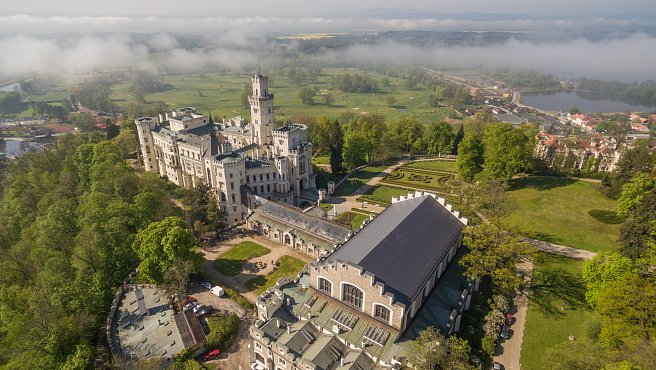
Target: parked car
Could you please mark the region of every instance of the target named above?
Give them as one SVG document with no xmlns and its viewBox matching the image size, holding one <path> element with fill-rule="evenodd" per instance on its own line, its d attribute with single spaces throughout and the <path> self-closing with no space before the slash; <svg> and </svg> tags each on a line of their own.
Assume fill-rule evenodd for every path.
<svg viewBox="0 0 656 370">
<path fill-rule="evenodd" d="M 214 360 L 220 358 L 220 353 L 221 353 L 219 349 L 216 349 L 209 352 L 203 356 L 203 360 L 205 361 Z"/>
<path fill-rule="evenodd" d="M 201 281 L 201 285 L 209 290 L 211 290 L 214 286 L 211 282 L 207 281 L 203 281 L 202 283 Z"/>
<path fill-rule="evenodd" d="M 494 362 L 492 365 L 491 369 L 494 370 L 503 370 L 503 368 L 501 364 L 497 362 Z"/>
<path fill-rule="evenodd" d="M 193 302 L 192 302 L 185 304 L 183 307 L 183 311 L 187 311 L 194 308 L 197 305 Z"/>
<path fill-rule="evenodd" d="M 511 325 L 513 320 L 513 315 L 510 313 L 506 313 L 505 318 L 505 324 L 507 325 Z"/>
<path fill-rule="evenodd" d="M 191 296 L 187 296 L 183 298 L 181 302 L 184 305 L 188 305 L 186 304 L 192 303 L 197 301 L 196 298 L 195 298 Z"/>
<path fill-rule="evenodd" d="M 193 308 L 193 312 L 198 314 L 198 312 L 204 308 L 204 307 L 206 307 L 201 304 L 195 304 L 197 305 Z"/>
<path fill-rule="evenodd" d="M 252 370 L 263 370 L 266 368 L 260 364 L 256 363 L 252 363 L 250 367 L 251 369 Z"/>
<path fill-rule="evenodd" d="M 198 311 L 197 314 L 199 316 L 203 316 L 211 314 L 213 310 L 213 308 L 210 304 L 210 306 L 205 306 Z"/>
<path fill-rule="evenodd" d="M 504 325 L 502 328 L 500 335 L 500 337 L 504 339 L 508 339 L 510 336 L 510 330 L 508 325 Z"/>
</svg>

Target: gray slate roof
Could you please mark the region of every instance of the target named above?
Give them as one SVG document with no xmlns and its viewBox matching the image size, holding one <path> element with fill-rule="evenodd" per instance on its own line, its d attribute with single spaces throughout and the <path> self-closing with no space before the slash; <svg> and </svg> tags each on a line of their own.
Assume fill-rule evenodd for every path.
<svg viewBox="0 0 656 370">
<path fill-rule="evenodd" d="M 328 261 L 341 261 L 360 266 L 366 271 L 373 273 L 377 279 L 385 283 L 388 289 L 399 295 L 401 300 L 410 301 L 416 294 L 436 266 L 448 252 L 450 245 L 459 237 L 464 224 L 434 198 L 430 196 L 423 196 L 392 204 L 340 248 L 328 257 Z"/>
</svg>

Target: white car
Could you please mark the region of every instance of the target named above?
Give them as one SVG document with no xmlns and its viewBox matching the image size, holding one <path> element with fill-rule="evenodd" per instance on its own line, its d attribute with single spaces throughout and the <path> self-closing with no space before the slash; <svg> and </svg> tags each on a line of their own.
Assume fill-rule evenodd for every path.
<svg viewBox="0 0 656 370">
<path fill-rule="evenodd" d="M 205 307 L 201 304 L 197 304 L 193 309 L 193 312 L 196 313 L 197 313 L 203 309 Z"/>
<path fill-rule="evenodd" d="M 183 310 L 183 311 L 187 311 L 195 307 L 196 305 L 196 303 L 195 302 L 191 302 L 184 305 Z"/>
</svg>

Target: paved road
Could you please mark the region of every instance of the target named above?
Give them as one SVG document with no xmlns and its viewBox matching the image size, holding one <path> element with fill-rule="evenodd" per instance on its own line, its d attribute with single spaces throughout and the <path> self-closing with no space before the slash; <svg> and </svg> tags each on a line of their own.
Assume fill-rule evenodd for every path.
<svg viewBox="0 0 656 370">
<path fill-rule="evenodd" d="M 530 262 L 524 262 L 518 267 L 525 272 L 525 288 L 516 297 L 514 301 L 514 320 L 510 327 L 512 336 L 507 340 L 501 340 L 497 347 L 497 356 L 494 357 L 494 361 L 504 365 L 505 370 L 520 370 L 520 359 L 525 325 L 527 313 L 529 288 L 533 269 L 533 264 Z"/>
</svg>

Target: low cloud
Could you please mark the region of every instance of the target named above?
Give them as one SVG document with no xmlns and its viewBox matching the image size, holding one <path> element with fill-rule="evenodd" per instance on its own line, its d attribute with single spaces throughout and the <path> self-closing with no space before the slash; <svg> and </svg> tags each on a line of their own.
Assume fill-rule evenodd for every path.
<svg viewBox="0 0 656 370">
<path fill-rule="evenodd" d="M 0 79 L 23 77 L 34 73 L 63 75 L 86 74 L 98 69 L 126 67 L 183 72 L 223 69 L 236 70 L 253 70 L 259 58 L 264 67 L 286 62 L 277 54 L 272 54 L 272 48 L 254 34 L 245 34 L 233 30 L 201 38 L 182 38 L 160 33 L 130 37 L 126 34 L 49 37 L 26 35 L 0 36 Z M 305 56 L 306 60 L 337 65 L 389 64 L 394 65 L 428 65 L 438 67 L 461 67 L 465 68 L 486 67 L 506 67 L 537 70 L 564 78 L 589 77 L 609 80 L 638 81 L 656 78 L 653 62 L 656 56 L 656 38 L 645 34 L 635 34 L 628 37 L 603 39 L 598 41 L 578 39 L 567 42 L 535 42 L 512 39 L 506 42 L 485 46 L 456 46 L 422 47 L 391 41 L 372 44 L 359 44 L 335 50 L 328 50 Z"/>
</svg>

